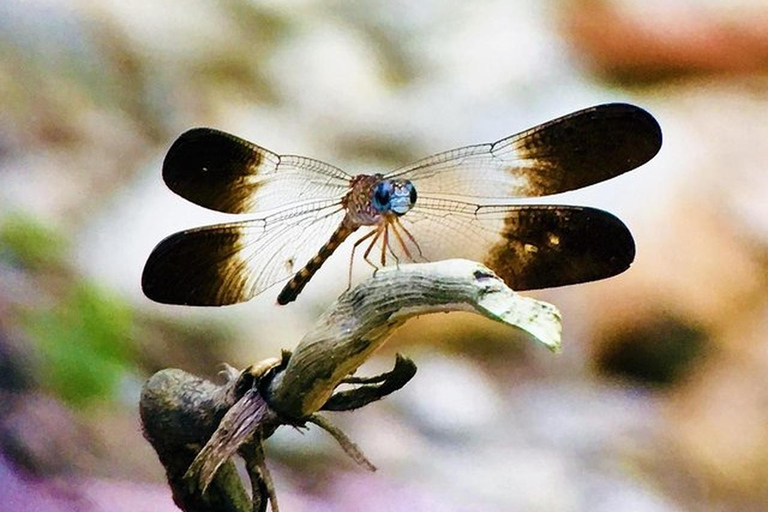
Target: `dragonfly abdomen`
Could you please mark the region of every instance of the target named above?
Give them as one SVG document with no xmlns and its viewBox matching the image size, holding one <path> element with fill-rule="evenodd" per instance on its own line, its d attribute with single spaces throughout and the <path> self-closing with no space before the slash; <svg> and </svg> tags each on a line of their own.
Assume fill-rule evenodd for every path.
<svg viewBox="0 0 768 512">
<path fill-rule="evenodd" d="M 302 269 L 297 272 L 283 288 L 278 296 L 277 300 L 278 304 L 283 305 L 287 304 L 295 300 L 312 277 L 322 265 L 351 233 L 355 232 L 356 226 L 352 228 L 345 219 L 332 235 L 328 242 L 321 247 L 318 252 Z"/>
</svg>

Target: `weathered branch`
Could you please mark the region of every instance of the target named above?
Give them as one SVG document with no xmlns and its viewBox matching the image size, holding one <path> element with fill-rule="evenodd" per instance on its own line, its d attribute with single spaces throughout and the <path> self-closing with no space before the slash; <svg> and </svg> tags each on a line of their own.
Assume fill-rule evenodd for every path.
<svg viewBox="0 0 768 512">
<path fill-rule="evenodd" d="M 518 295 L 484 266 L 464 260 L 449 260 L 441 262 L 384 269 L 340 297 L 317 322 L 292 354 L 286 352 L 281 359 L 271 359 L 237 373 L 230 368 L 226 385 L 218 386 L 178 370 L 163 370 L 151 378 L 145 386 L 141 402 L 141 411 L 146 437 L 153 445 L 166 469 L 176 503 L 185 511 L 226 511 L 265 510 L 267 498 L 273 510 L 277 510 L 273 486 L 266 466 L 261 442 L 283 424 L 299 425 L 316 424 L 333 435 L 352 458 L 365 467 L 373 467 L 356 445 L 326 419 L 314 413 L 322 409 L 347 410 L 362 406 L 402 387 L 415 374 L 415 365 L 401 357 L 392 371 L 377 377 L 365 379 L 348 377 L 408 318 L 427 313 L 463 310 L 472 311 L 492 319 L 527 331 L 553 351 L 560 347 L 560 319 L 558 311 L 551 305 Z M 245 460 L 255 497 L 250 503 L 230 459 L 236 452 Z M 341 382 L 360 385 L 355 389 L 333 394 Z"/>
<path fill-rule="evenodd" d="M 153 375 L 144 386 L 140 404 L 140 411 L 145 437 L 150 441 L 166 471 L 168 481 L 173 493 L 174 502 L 184 511 L 207 512 L 250 512 L 251 504 L 233 462 L 227 461 L 221 464 L 206 493 L 202 494 L 183 477 L 200 451 L 214 433 L 227 410 L 236 403 L 226 386 L 219 386 L 178 369 L 165 369 Z"/>
<path fill-rule="evenodd" d="M 319 410 L 326 402 L 343 378 L 352 373 L 378 349 L 392 332 L 409 318 L 427 313 L 451 311 L 472 311 L 494 320 L 525 330 L 554 351 L 559 350 L 561 329 L 559 311 L 552 305 L 519 295 L 488 269 L 480 264 L 465 260 L 447 260 L 433 263 L 407 265 L 382 269 L 372 277 L 341 296 L 318 320 L 293 353 L 286 369 L 274 378 L 267 391 L 267 399 L 276 410 L 290 418 L 302 418 Z"/>
</svg>

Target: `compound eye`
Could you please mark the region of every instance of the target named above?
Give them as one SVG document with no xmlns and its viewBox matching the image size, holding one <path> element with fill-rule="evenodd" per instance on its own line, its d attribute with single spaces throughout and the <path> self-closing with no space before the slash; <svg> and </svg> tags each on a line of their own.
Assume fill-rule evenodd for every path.
<svg viewBox="0 0 768 512">
<path fill-rule="evenodd" d="M 387 182 L 381 182 L 376 186 L 373 197 L 373 204 L 376 209 L 380 211 L 385 211 L 389 209 L 390 205 L 392 189 L 391 183 Z"/>
<path fill-rule="evenodd" d="M 410 192 L 409 196 L 411 205 L 415 204 L 417 200 L 417 192 L 415 187 L 409 182 Z"/>
</svg>

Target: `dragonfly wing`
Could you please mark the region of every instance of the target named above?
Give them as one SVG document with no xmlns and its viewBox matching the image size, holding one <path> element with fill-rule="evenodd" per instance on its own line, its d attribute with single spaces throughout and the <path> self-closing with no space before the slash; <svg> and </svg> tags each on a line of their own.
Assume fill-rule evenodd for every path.
<svg viewBox="0 0 768 512">
<path fill-rule="evenodd" d="M 605 211 L 586 207 L 551 205 L 522 205 L 480 206 L 441 199 L 420 198 L 421 204 L 399 219 L 402 226 L 413 237 L 403 236 L 404 244 L 390 236 L 388 242 L 388 251 L 398 259 L 408 260 L 408 253 L 415 259 L 433 260 L 458 257 L 482 261 L 493 270 L 512 288 L 519 291 L 561 286 L 603 279 L 621 273 L 629 267 L 635 257 L 635 245 L 630 232 L 618 218 Z"/>
<path fill-rule="evenodd" d="M 484 263 L 515 289 L 520 290 L 547 288 L 593 281 L 611 277 L 628 269 L 635 257 L 635 245 L 631 233 L 622 221 L 608 212 L 594 208 L 562 206 L 527 206 L 514 211 L 488 209 L 480 216 L 504 216 L 504 226 L 496 243 L 487 254 Z"/>
<path fill-rule="evenodd" d="M 154 301 L 169 304 L 208 306 L 219 306 L 247 301 L 271 286 L 295 274 L 323 245 L 342 221 L 345 212 L 339 201 L 327 201 L 298 206 L 260 219 L 202 227 L 175 233 L 159 243 L 148 258 L 142 277 L 142 287 L 145 295 Z"/>
<path fill-rule="evenodd" d="M 317 160 L 299 156 L 279 155 L 233 135 L 209 128 L 194 128 L 182 134 L 170 147 L 163 164 L 163 178 L 169 188 L 182 197 L 204 207 L 228 213 L 244 213 L 270 210 L 283 207 L 291 203 L 334 197 L 348 190 L 351 177 L 340 169 Z"/>
<path fill-rule="evenodd" d="M 606 180 L 638 167 L 653 158 L 661 147 L 662 135 L 658 123 L 649 113 L 638 107 L 626 104 L 615 103 L 591 107 L 551 121 L 495 142 L 458 148 L 434 155 L 388 174 L 388 178 L 398 177 L 411 180 L 420 194 L 437 194 L 451 196 L 498 198 L 544 196 L 577 189 Z"/>
</svg>

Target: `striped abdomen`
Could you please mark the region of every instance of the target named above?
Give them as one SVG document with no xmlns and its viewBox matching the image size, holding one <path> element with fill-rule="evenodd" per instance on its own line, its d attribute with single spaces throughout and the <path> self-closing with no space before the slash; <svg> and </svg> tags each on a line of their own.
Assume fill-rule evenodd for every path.
<svg viewBox="0 0 768 512">
<path fill-rule="evenodd" d="M 284 287 L 278 296 L 277 301 L 279 305 L 284 305 L 294 301 L 315 273 L 349 235 L 355 231 L 356 227 L 350 227 L 345 219 L 333 234 L 327 243 L 323 245 L 315 256 L 299 271 L 294 276 Z"/>
</svg>

